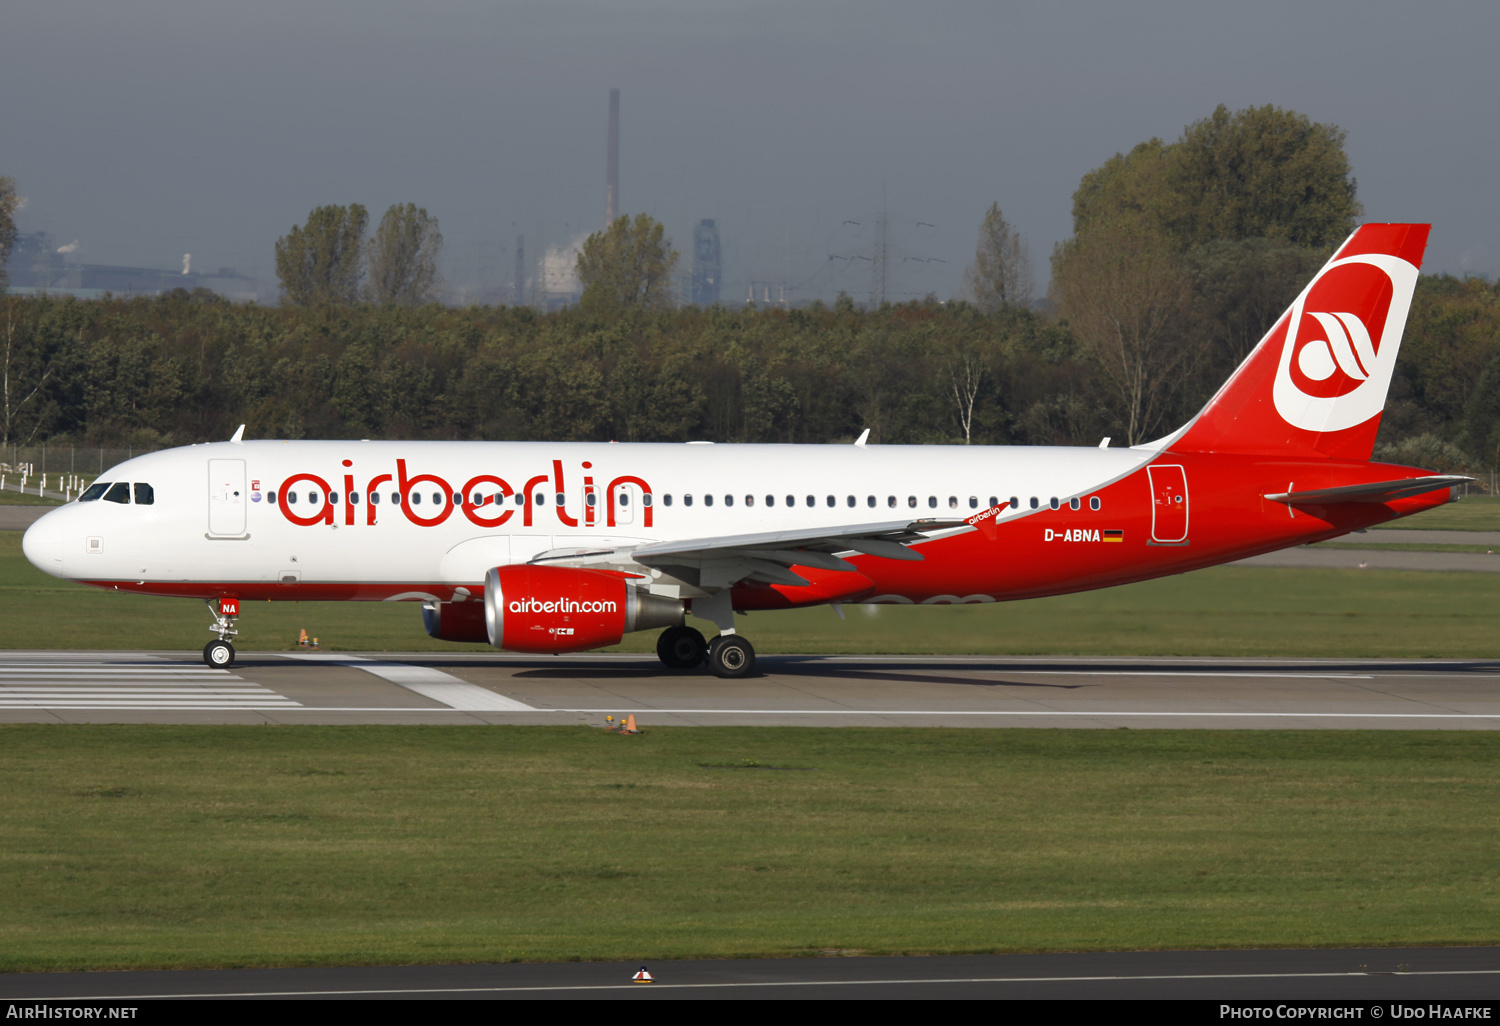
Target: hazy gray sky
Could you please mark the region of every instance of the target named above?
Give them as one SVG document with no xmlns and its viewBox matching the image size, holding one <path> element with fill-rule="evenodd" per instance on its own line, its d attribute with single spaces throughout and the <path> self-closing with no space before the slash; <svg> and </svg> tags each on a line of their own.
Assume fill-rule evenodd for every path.
<svg viewBox="0 0 1500 1026">
<path fill-rule="evenodd" d="M 870 293 L 870 263 L 828 258 L 869 254 L 875 213 L 890 210 L 891 295 L 957 294 L 983 210 L 994 200 L 1028 237 L 1041 282 L 1052 245 L 1070 232 L 1070 196 L 1084 172 L 1151 135 L 1171 139 L 1221 101 L 1233 109 L 1270 102 L 1343 127 L 1367 219 L 1434 222 L 1426 269 L 1500 274 L 1499 3 L 1203 3 L 715 2 L 708 0 L 481 2 L 474 0 L 253 0 L 9 0 L 0 11 L 0 172 L 19 179 L 23 230 L 46 230 L 86 261 L 174 267 L 191 251 L 195 270 L 231 266 L 272 281 L 273 242 L 317 204 L 363 202 L 377 219 L 389 203 L 415 201 L 441 219 L 450 287 L 488 287 L 510 280 L 515 231 L 552 242 L 602 225 L 607 89 L 622 88 L 621 205 L 663 219 L 687 262 L 693 222 L 712 216 L 722 227 L 727 299 L 743 298 L 747 280 L 790 280 L 798 296 Z"/>
</svg>

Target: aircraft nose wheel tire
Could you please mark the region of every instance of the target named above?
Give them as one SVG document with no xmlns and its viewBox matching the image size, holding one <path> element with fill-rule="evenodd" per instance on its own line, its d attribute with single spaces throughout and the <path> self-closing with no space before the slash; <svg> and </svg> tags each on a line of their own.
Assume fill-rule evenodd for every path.
<svg viewBox="0 0 1500 1026">
<path fill-rule="evenodd" d="M 738 635 L 721 635 L 713 640 L 708 649 L 708 662 L 713 673 L 720 678 L 735 679 L 750 676 L 755 670 L 755 655 L 753 647 L 749 641 Z"/>
<path fill-rule="evenodd" d="M 234 662 L 235 656 L 235 650 L 231 644 L 225 641 L 212 641 L 206 645 L 203 651 L 203 658 L 205 663 L 212 668 L 226 668 Z"/>
<path fill-rule="evenodd" d="M 679 625 L 663 631 L 657 641 L 657 653 L 660 660 L 665 666 L 674 669 L 691 669 L 697 667 L 704 661 L 708 647 L 703 635 L 695 629 L 684 625 Z"/>
</svg>

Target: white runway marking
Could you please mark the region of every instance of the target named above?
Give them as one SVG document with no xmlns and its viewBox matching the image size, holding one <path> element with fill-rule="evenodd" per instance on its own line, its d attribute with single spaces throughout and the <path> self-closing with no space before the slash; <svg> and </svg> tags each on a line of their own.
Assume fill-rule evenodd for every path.
<svg viewBox="0 0 1500 1026">
<path fill-rule="evenodd" d="M 257 710 L 302 708 L 301 704 L 224 670 L 163 665 L 159 667 L 112 663 L 104 660 L 92 662 L 0 662 L 0 709 L 141 710 L 198 711 L 233 709 Z"/>
<path fill-rule="evenodd" d="M 312 661 L 342 663 L 370 673 L 454 709 L 468 711 L 534 711 L 532 707 L 432 668 L 394 662 L 385 662 L 333 653 L 287 653 L 286 657 Z"/>
</svg>

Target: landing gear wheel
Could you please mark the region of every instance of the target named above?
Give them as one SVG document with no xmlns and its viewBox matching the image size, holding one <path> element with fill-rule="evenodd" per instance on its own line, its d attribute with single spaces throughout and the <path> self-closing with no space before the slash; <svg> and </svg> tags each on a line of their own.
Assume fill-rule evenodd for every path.
<svg viewBox="0 0 1500 1026">
<path fill-rule="evenodd" d="M 229 642 L 216 640 L 207 644 L 203 651 L 203 659 L 208 666 L 217 669 L 226 668 L 234 662 L 236 651 Z"/>
<path fill-rule="evenodd" d="M 755 655 L 753 647 L 749 641 L 738 635 L 722 635 L 713 639 L 708 652 L 708 662 L 713 673 L 720 678 L 735 679 L 749 676 L 754 672 L 755 662 Z"/>
<path fill-rule="evenodd" d="M 662 663 L 670 669 L 691 669 L 700 665 L 704 660 L 708 647 L 703 635 L 695 629 L 684 625 L 680 625 L 664 630 L 657 641 L 657 654 Z"/>
</svg>

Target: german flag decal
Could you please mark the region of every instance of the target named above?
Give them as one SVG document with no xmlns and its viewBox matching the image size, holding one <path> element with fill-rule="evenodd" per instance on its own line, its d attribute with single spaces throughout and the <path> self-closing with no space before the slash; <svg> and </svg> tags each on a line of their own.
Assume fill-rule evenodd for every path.
<svg viewBox="0 0 1500 1026">
<path fill-rule="evenodd" d="M 1105 529 L 1102 533 L 1102 541 L 1108 543 L 1112 542 L 1116 543 L 1123 542 L 1124 536 L 1124 531 L 1120 529 Z"/>
</svg>

